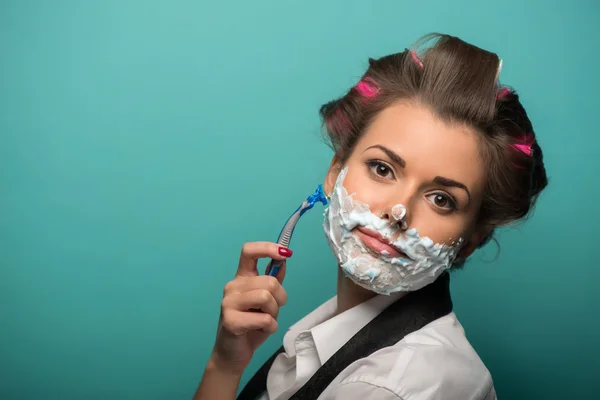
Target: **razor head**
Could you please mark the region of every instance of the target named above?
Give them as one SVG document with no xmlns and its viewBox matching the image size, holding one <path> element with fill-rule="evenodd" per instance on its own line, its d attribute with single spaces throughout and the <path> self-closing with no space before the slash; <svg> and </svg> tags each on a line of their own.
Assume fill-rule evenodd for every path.
<svg viewBox="0 0 600 400">
<path fill-rule="evenodd" d="M 313 207 L 315 203 L 320 202 L 324 205 L 328 205 L 328 202 L 321 184 L 319 184 L 315 192 L 307 198 L 307 202 L 309 203 L 309 207 L 311 208 Z"/>
</svg>

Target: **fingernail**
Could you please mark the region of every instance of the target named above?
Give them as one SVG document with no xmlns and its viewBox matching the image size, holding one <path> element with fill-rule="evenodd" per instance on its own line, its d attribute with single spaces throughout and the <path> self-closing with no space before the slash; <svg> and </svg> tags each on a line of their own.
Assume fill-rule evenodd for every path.
<svg viewBox="0 0 600 400">
<path fill-rule="evenodd" d="M 293 253 L 292 252 L 290 249 L 283 247 L 279 247 L 278 252 L 281 256 L 287 257 L 291 257 Z"/>
</svg>

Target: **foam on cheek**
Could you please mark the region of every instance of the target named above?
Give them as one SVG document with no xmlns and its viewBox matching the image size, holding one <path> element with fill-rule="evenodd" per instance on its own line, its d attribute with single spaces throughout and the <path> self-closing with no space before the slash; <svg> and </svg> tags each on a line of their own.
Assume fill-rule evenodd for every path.
<svg viewBox="0 0 600 400">
<path fill-rule="evenodd" d="M 339 173 L 329 207 L 325 210 L 324 229 L 330 246 L 346 275 L 356 283 L 370 290 L 383 294 L 389 294 L 395 292 L 417 290 L 434 281 L 442 272 L 450 267 L 462 243 L 461 238 L 452 246 L 434 243 L 430 238 L 420 236 L 415 228 L 398 235 L 397 225 L 378 217 L 370 211 L 369 206 L 353 198 L 342 185 L 347 173 L 347 167 Z M 379 233 L 392 241 L 393 236 L 399 236 L 393 242 L 394 246 L 406 254 L 408 258 L 392 257 L 386 252 L 376 255 L 362 243 L 352 231 L 359 225 Z M 407 211 L 403 205 L 397 205 L 391 208 L 392 216 L 395 220 L 402 219 Z"/>
</svg>

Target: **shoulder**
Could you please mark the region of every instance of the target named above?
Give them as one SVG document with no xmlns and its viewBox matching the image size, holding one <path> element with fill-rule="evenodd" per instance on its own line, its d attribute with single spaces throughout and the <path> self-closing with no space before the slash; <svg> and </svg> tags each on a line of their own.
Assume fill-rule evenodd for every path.
<svg viewBox="0 0 600 400">
<path fill-rule="evenodd" d="M 387 399 L 436 399 L 440 398 L 452 400 L 481 399 L 495 398 L 492 380 L 490 373 L 466 338 L 464 331 L 453 312 L 408 335 L 395 345 L 382 349 L 363 359 L 357 361 L 344 370 L 336 380 L 336 399 L 343 393 L 353 394 L 353 398 L 359 398 L 363 395 L 378 393 L 378 398 Z"/>
</svg>

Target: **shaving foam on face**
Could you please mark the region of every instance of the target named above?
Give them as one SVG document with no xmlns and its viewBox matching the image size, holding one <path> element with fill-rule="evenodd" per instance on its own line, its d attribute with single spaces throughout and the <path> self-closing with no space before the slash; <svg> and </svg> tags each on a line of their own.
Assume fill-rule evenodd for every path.
<svg viewBox="0 0 600 400">
<path fill-rule="evenodd" d="M 331 198 L 329 207 L 325 210 L 323 227 L 331 249 L 336 256 L 344 273 L 358 285 L 380 294 L 390 294 L 396 292 L 417 290 L 433 282 L 440 274 L 451 266 L 462 243 L 461 238 L 451 246 L 434 243 L 429 237 L 420 237 L 416 229 L 410 229 L 401 233 L 397 223 L 391 224 L 389 220 L 383 220 L 372 213 L 368 205 L 354 199 L 353 195 L 349 195 L 343 184 L 348 168 L 346 167 L 339 173 Z M 377 232 L 389 240 L 394 247 L 405 253 L 408 257 L 389 257 L 389 253 L 374 254 L 352 231 L 359 226 Z M 397 205 L 392 211 L 394 219 L 403 218 L 406 211 L 405 206 Z"/>
</svg>

